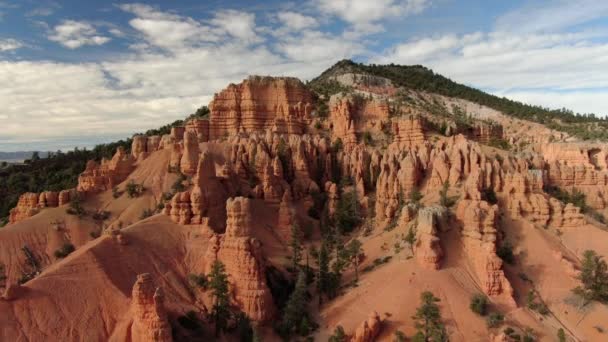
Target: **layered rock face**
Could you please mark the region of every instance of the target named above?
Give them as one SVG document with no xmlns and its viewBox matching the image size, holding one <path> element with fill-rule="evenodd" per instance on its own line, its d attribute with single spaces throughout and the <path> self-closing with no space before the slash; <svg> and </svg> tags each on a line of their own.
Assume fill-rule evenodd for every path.
<svg viewBox="0 0 608 342">
<path fill-rule="evenodd" d="M 228 199 L 226 203 L 227 220 L 225 234 L 211 238 L 212 247 L 209 248 L 207 258 L 209 265 L 215 260 L 220 260 L 225 266 L 229 278 L 231 294 L 236 305 L 253 320 L 260 321 L 267 321 L 273 316 L 275 309 L 272 296 L 265 279 L 265 267 L 261 252 L 261 246 L 258 240 L 251 238 L 251 203 L 249 199 L 241 197 Z"/>
<path fill-rule="evenodd" d="M 72 190 L 63 190 L 59 192 L 47 191 L 39 193 L 25 193 L 20 196 L 16 207 L 10 210 L 9 219 L 9 223 L 15 223 L 32 216 L 38 213 L 41 209 L 49 207 L 55 207 L 66 204 L 69 202 Z"/>
<path fill-rule="evenodd" d="M 95 193 L 111 189 L 116 185 L 125 180 L 134 168 L 134 160 L 132 155 L 126 153 L 122 147 L 119 147 L 113 158 L 109 161 L 105 159 L 99 164 L 92 160 L 88 162 L 84 172 L 79 176 L 77 190 L 84 193 Z"/>
<path fill-rule="evenodd" d="M 399 145 L 408 147 L 420 144 L 424 142 L 425 138 L 424 120 L 418 116 L 410 116 L 406 118 L 393 121 L 393 132 L 395 137 L 393 141 L 399 144 Z"/>
<path fill-rule="evenodd" d="M 226 188 L 216 176 L 215 165 L 212 155 L 207 151 L 205 151 L 198 162 L 194 179 L 193 178 L 194 186 L 191 191 L 178 192 L 173 197 L 170 203 L 166 204 L 163 212 L 171 217 L 173 221 L 182 224 L 201 224 L 204 218 L 208 218 L 208 222 L 210 226 L 218 231 L 223 230 L 226 215 L 224 209 L 225 202 L 228 197 L 228 192 Z"/>
<path fill-rule="evenodd" d="M 148 273 L 137 275 L 137 279 L 133 287 L 131 308 L 133 313 L 133 322 L 130 330 L 131 334 L 131 341 L 136 342 L 147 342 L 152 341 L 165 342 L 169 342 L 173 341 L 171 331 L 171 327 L 167 317 L 164 305 L 164 294 L 161 287 L 155 288 L 152 278 Z"/>
<path fill-rule="evenodd" d="M 593 208 L 598 209 L 604 209 L 608 203 L 608 151 L 604 146 L 596 144 L 576 144 L 553 143 L 541 145 L 541 152 L 543 157 L 546 162 L 547 176 L 547 180 L 549 184 L 568 191 L 582 191 L 586 196 L 587 204 Z"/>
<path fill-rule="evenodd" d="M 513 291 L 511 286 L 506 278 L 502 269 L 502 261 L 496 254 L 496 250 L 497 232 L 496 227 L 498 207 L 496 205 L 492 206 L 485 201 L 466 199 L 461 199 L 456 210 L 456 216 L 462 223 L 462 241 L 465 252 L 472 263 L 475 271 L 481 283 L 482 288 L 486 294 L 493 296 L 504 295 L 508 298 L 510 303 L 514 304 L 512 297 Z"/>
<path fill-rule="evenodd" d="M 194 132 L 198 138 L 198 142 L 207 142 L 209 139 L 209 120 L 205 119 L 191 119 L 186 123 L 185 128 L 185 132 Z"/>
<path fill-rule="evenodd" d="M 473 126 L 471 137 L 474 140 L 483 144 L 487 144 L 495 139 L 503 139 L 504 135 L 503 128 L 500 124 L 492 122 L 476 121 Z"/>
<path fill-rule="evenodd" d="M 330 126 L 334 139 L 340 139 L 348 150 L 357 144 L 357 134 L 365 132 L 379 132 L 389 119 L 389 107 L 387 102 L 382 100 L 372 98 L 370 99 L 352 96 L 344 96 L 340 97 L 333 97 L 330 101 Z"/>
<path fill-rule="evenodd" d="M 186 131 L 184 134 L 183 147 L 183 151 L 180 162 L 180 169 L 183 174 L 188 175 L 194 175 L 197 169 L 199 158 L 200 151 L 197 133 L 194 131 Z"/>
<path fill-rule="evenodd" d="M 417 240 L 414 251 L 416 259 L 423 267 L 434 270 L 439 269 L 443 255 L 443 251 L 440 245 L 440 240 L 438 236 L 441 227 L 445 225 L 445 221 L 447 217 L 447 209 L 440 207 L 427 207 L 419 210 L 418 215 L 418 225 L 416 229 L 416 236 Z"/>
<path fill-rule="evenodd" d="M 374 311 L 370 314 L 369 318 L 360 325 L 356 330 L 354 334 L 350 340 L 352 342 L 374 342 L 379 333 L 382 327 L 382 321 L 378 313 Z"/>
<path fill-rule="evenodd" d="M 14 223 L 22 220 L 32 216 L 39 212 L 38 202 L 39 198 L 39 195 L 35 193 L 25 193 L 20 196 L 16 207 L 10 210 L 9 223 Z"/>
<path fill-rule="evenodd" d="M 157 136 L 135 135 L 132 139 L 131 154 L 135 160 L 143 160 L 151 153 L 158 150 L 161 146 L 161 137 Z"/>
<path fill-rule="evenodd" d="M 580 208 L 575 207 L 571 204 L 564 206 L 558 200 L 548 197 L 543 191 L 543 174 L 541 170 L 528 170 L 526 173 L 518 172 L 509 173 L 505 175 L 505 185 L 503 190 L 507 196 L 507 208 L 511 216 L 515 218 L 527 218 L 533 222 L 544 226 L 549 225 L 557 227 L 574 227 L 585 223 L 584 217 L 580 212 Z"/>
<path fill-rule="evenodd" d="M 277 78 L 252 76 L 238 85 L 232 84 L 215 96 L 209 107 L 210 111 L 209 136 L 211 140 L 229 136 L 233 136 L 241 132 L 251 132 L 268 130 L 278 133 L 303 134 L 313 109 L 313 96 L 306 88 L 302 82 L 294 78 Z"/>
</svg>

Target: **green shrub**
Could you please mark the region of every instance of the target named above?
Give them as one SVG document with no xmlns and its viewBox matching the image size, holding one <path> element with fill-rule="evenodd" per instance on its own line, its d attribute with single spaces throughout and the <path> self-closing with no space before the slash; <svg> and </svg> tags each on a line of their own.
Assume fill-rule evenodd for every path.
<svg viewBox="0 0 608 342">
<path fill-rule="evenodd" d="M 513 248 L 512 244 L 508 241 L 504 241 L 497 250 L 496 254 L 499 257 L 505 262 L 511 265 L 515 264 L 515 257 L 513 253 Z"/>
<path fill-rule="evenodd" d="M 488 304 L 488 299 L 485 295 L 481 294 L 477 294 L 472 297 L 470 304 L 470 309 L 474 312 L 481 316 L 485 316 L 487 314 Z"/>
<path fill-rule="evenodd" d="M 59 259 L 62 258 L 64 258 L 73 252 L 75 249 L 74 245 L 70 243 L 65 243 L 62 247 L 58 249 L 54 252 L 54 256 Z"/>
<path fill-rule="evenodd" d="M 145 189 L 142 184 L 138 184 L 133 180 L 131 180 L 127 183 L 126 187 L 126 191 L 129 197 L 132 198 L 139 197 L 145 190 Z"/>
<path fill-rule="evenodd" d="M 496 328 L 500 326 L 504 321 L 504 317 L 503 315 L 499 313 L 493 312 L 494 313 L 490 313 L 486 319 L 487 326 L 490 328 Z"/>
</svg>

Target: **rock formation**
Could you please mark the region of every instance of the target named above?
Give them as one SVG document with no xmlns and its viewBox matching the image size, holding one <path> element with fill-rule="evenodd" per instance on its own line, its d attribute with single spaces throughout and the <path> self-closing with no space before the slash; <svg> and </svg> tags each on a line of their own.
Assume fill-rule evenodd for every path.
<svg viewBox="0 0 608 342">
<path fill-rule="evenodd" d="M 393 125 L 394 141 L 399 144 L 403 146 L 411 146 L 419 144 L 423 142 L 425 138 L 424 123 L 422 118 L 418 116 L 410 116 L 406 118 L 393 121 Z"/>
<path fill-rule="evenodd" d="M 503 139 L 504 134 L 502 125 L 494 122 L 479 121 L 475 121 L 473 125 L 471 136 L 472 139 L 483 144 L 487 144 L 494 140 L 499 139 Z"/>
<path fill-rule="evenodd" d="M 416 242 L 414 250 L 416 259 L 424 268 L 439 270 L 443 254 L 439 241 L 438 233 L 445 224 L 445 222 L 447 212 L 445 208 L 436 207 L 428 207 L 420 209 L 418 213 L 418 224 L 416 228 Z"/>
<path fill-rule="evenodd" d="M 185 132 L 194 132 L 198 138 L 198 142 L 207 142 L 209 139 L 209 119 L 189 119 L 185 126 Z"/>
<path fill-rule="evenodd" d="M 119 147 L 111 160 L 102 159 L 101 165 L 92 160 L 88 162 L 84 172 L 79 176 L 77 190 L 84 193 L 94 193 L 111 189 L 118 184 L 127 178 L 134 168 L 133 164 L 134 162 L 132 155 L 127 154 L 122 147 Z"/>
<path fill-rule="evenodd" d="M 196 171 L 198 164 L 200 152 L 198 139 L 197 135 L 195 131 L 186 131 L 184 134 L 183 147 L 183 151 L 180 163 L 180 168 L 182 173 L 186 175 L 193 175 Z"/>
<path fill-rule="evenodd" d="M 295 220 L 295 209 L 293 204 L 293 200 L 289 188 L 284 194 L 281 202 L 279 208 L 278 215 L 278 219 L 276 229 L 277 232 L 284 242 L 288 242 L 291 237 L 291 233 L 292 225 L 296 223 Z"/>
<path fill-rule="evenodd" d="M 20 196 L 17 204 L 14 208 L 10 210 L 9 219 L 9 223 L 15 223 L 37 214 L 41 209 L 60 206 L 69 202 L 71 197 L 71 190 L 62 190 L 61 192 L 47 191 L 39 193 L 25 193 Z"/>
<path fill-rule="evenodd" d="M 172 341 L 171 326 L 168 320 L 164 305 L 164 295 L 161 287 L 155 288 L 150 274 L 145 273 L 138 275 L 132 291 L 132 302 L 133 322 L 131 328 L 131 341 L 136 342 L 160 341 L 164 342 L 168 342 Z"/>
<path fill-rule="evenodd" d="M 225 266 L 229 279 L 232 296 L 235 304 L 254 321 L 266 321 L 272 317 L 275 311 L 273 299 L 265 280 L 265 265 L 261 253 L 261 247 L 259 242 L 251 236 L 251 204 L 249 199 L 241 197 L 228 199 L 226 203 L 227 220 L 225 234 L 211 239 L 213 246 L 209 248 L 207 258 L 209 265 L 215 260 L 220 260 Z"/>
<path fill-rule="evenodd" d="M 356 330 L 354 334 L 350 340 L 352 342 L 374 342 L 381 329 L 382 325 L 382 321 L 378 313 L 374 311 L 370 314 L 369 318 L 360 325 Z"/>
<path fill-rule="evenodd" d="M 210 111 L 209 136 L 211 140 L 229 136 L 233 136 L 240 132 L 251 132 L 269 130 L 279 133 L 288 133 L 303 134 L 313 108 L 312 93 L 306 89 L 303 83 L 294 78 L 276 78 L 252 76 L 238 85 L 232 84 L 215 96 L 209 107 Z"/>
<path fill-rule="evenodd" d="M 511 304 L 515 304 L 512 297 L 513 292 L 512 288 L 505 276 L 502 267 L 503 262 L 496 254 L 497 231 L 496 227 L 498 207 L 496 205 L 492 206 L 485 201 L 465 199 L 460 199 L 456 212 L 456 216 L 462 223 L 462 241 L 465 252 L 472 264 L 477 275 L 480 280 L 483 291 L 490 296 L 496 296 L 504 294 Z"/>
</svg>

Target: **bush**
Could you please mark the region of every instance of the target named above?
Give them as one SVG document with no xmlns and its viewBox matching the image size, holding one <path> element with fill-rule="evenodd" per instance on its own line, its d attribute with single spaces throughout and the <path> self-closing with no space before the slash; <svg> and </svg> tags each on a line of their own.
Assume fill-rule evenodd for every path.
<svg viewBox="0 0 608 342">
<path fill-rule="evenodd" d="M 109 211 L 101 210 L 97 210 L 92 216 L 93 219 L 99 221 L 103 221 L 107 220 L 110 216 L 110 212 Z"/>
<path fill-rule="evenodd" d="M 119 198 L 122 194 L 116 186 L 112 188 L 112 194 L 114 199 L 115 199 Z"/>
<path fill-rule="evenodd" d="M 504 318 L 502 314 L 494 312 L 494 313 L 489 314 L 489 315 L 486 319 L 487 326 L 490 328 L 496 328 L 503 324 Z"/>
<path fill-rule="evenodd" d="M 328 342 L 345 342 L 346 340 L 346 335 L 344 330 L 342 326 L 340 325 L 338 325 L 335 329 L 333 334 L 328 340 Z"/>
<path fill-rule="evenodd" d="M 152 209 L 144 209 L 144 210 L 140 216 L 141 221 L 142 220 L 146 218 L 150 217 L 154 214 L 154 210 Z"/>
<path fill-rule="evenodd" d="M 498 257 L 499 257 L 505 262 L 511 265 L 515 264 L 515 258 L 513 252 L 513 248 L 510 242 L 508 241 L 504 241 L 499 248 L 498 248 L 496 253 Z"/>
<path fill-rule="evenodd" d="M 594 300 L 604 303 L 608 303 L 608 265 L 605 260 L 593 250 L 586 250 L 583 255 L 581 272 L 578 278 L 581 281 L 582 285 L 575 288 L 573 292 L 583 298 L 586 304 L 587 303 Z"/>
<path fill-rule="evenodd" d="M 181 316 L 179 316 L 177 320 L 180 325 L 185 329 L 195 331 L 200 329 L 201 325 L 201 323 L 196 314 L 194 311 L 190 310 L 185 315 Z"/>
<path fill-rule="evenodd" d="M 488 300 L 486 296 L 482 294 L 477 294 L 472 297 L 470 305 L 470 309 L 474 312 L 481 316 L 485 316 L 487 314 Z"/>
<path fill-rule="evenodd" d="M 333 142 L 332 147 L 332 151 L 336 153 L 342 150 L 343 150 L 343 143 L 341 139 L 342 138 L 338 138 Z"/>
<path fill-rule="evenodd" d="M 482 199 L 493 205 L 498 203 L 497 197 L 495 191 L 491 188 L 486 188 L 488 189 L 483 189 L 481 195 L 482 195 Z"/>
<path fill-rule="evenodd" d="M 73 252 L 75 249 L 74 245 L 70 243 L 65 243 L 62 247 L 58 249 L 54 252 L 54 256 L 59 259 L 64 258 Z"/>
<path fill-rule="evenodd" d="M 145 190 L 145 188 L 140 184 L 135 183 L 134 180 L 130 180 L 127 184 L 126 187 L 126 191 L 129 197 L 132 198 L 139 197 Z"/>
<path fill-rule="evenodd" d="M 366 130 L 363 134 L 362 139 L 363 137 L 363 141 L 366 145 L 371 146 L 373 145 L 373 139 L 371 133 L 367 131 Z"/>
<path fill-rule="evenodd" d="M 347 233 L 353 231 L 353 229 L 361 223 L 361 219 L 359 215 L 358 204 L 356 193 L 351 191 L 347 193 L 342 194 L 341 198 L 339 199 L 335 215 L 336 224 L 336 228 L 342 233 Z"/>
<path fill-rule="evenodd" d="M 394 342 L 405 342 L 406 340 L 406 336 L 402 331 L 398 330 L 393 334 L 395 335 L 394 340 Z"/>
<path fill-rule="evenodd" d="M 76 195 L 70 200 L 68 209 L 66 209 L 66 213 L 70 215 L 75 215 L 79 217 L 85 216 L 86 214 L 86 210 L 82 207 L 81 203 L 81 199 L 80 196 Z"/>
<path fill-rule="evenodd" d="M 208 277 L 204 274 L 202 273 L 198 275 L 196 274 L 189 274 L 188 279 L 191 285 L 194 286 L 199 287 L 203 289 L 206 289 L 208 285 Z"/>
</svg>

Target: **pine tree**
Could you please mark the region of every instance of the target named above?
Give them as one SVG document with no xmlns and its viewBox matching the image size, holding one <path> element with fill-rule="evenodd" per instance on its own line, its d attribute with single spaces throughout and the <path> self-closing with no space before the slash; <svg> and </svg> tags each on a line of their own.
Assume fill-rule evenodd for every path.
<svg viewBox="0 0 608 342">
<path fill-rule="evenodd" d="M 353 239 L 349 244 L 347 248 L 352 262 L 355 268 L 355 281 L 358 282 L 358 277 L 359 257 L 362 252 L 362 243 L 357 239 Z"/>
<path fill-rule="evenodd" d="M 303 319 L 307 318 L 307 286 L 305 273 L 301 271 L 298 276 L 294 291 L 292 293 L 285 307 L 282 322 L 282 330 L 288 337 L 295 330 L 300 328 Z"/>
<path fill-rule="evenodd" d="M 228 289 L 228 278 L 226 273 L 224 264 L 221 261 L 217 260 L 213 263 L 211 271 L 208 276 L 209 278 L 209 286 L 214 302 L 212 310 L 212 316 L 215 323 L 215 332 L 216 336 L 219 336 L 220 331 L 226 331 L 228 320 L 230 318 Z"/>
<path fill-rule="evenodd" d="M 404 240 L 408 245 L 412 254 L 414 253 L 414 249 L 413 251 L 414 246 L 416 243 L 416 231 L 415 227 L 410 227 L 409 231 Z"/>
<path fill-rule="evenodd" d="M 436 342 L 447 341 L 445 330 L 443 325 L 441 322 L 441 317 L 440 310 L 437 304 L 440 301 L 432 292 L 426 291 L 421 294 L 422 305 L 416 309 L 416 314 L 412 317 L 415 321 L 415 325 L 417 329 L 417 333 L 414 337 L 413 341 L 422 341 L 427 342 L 431 341 Z"/>
<path fill-rule="evenodd" d="M 563 328 L 560 328 L 558 331 L 557 335 L 558 339 L 559 342 L 566 342 L 566 336 L 564 331 Z"/>
<path fill-rule="evenodd" d="M 322 295 L 328 291 L 329 285 L 329 273 L 329 257 L 327 247 L 324 241 L 319 251 L 317 260 L 318 266 L 317 286 L 319 297 L 319 303 L 323 302 L 322 301 Z"/>
<path fill-rule="evenodd" d="M 574 293 L 581 296 L 584 300 L 586 304 L 594 300 L 602 302 L 608 302 L 608 266 L 605 260 L 594 251 L 590 250 L 586 250 L 583 255 L 582 268 L 579 278 L 582 282 L 582 286 L 579 286 L 573 290 Z"/>
<path fill-rule="evenodd" d="M 301 231 L 298 225 L 294 223 L 291 227 L 291 239 L 289 245 L 292 251 L 292 255 L 293 269 L 295 273 L 302 258 L 302 237 Z"/>
</svg>

